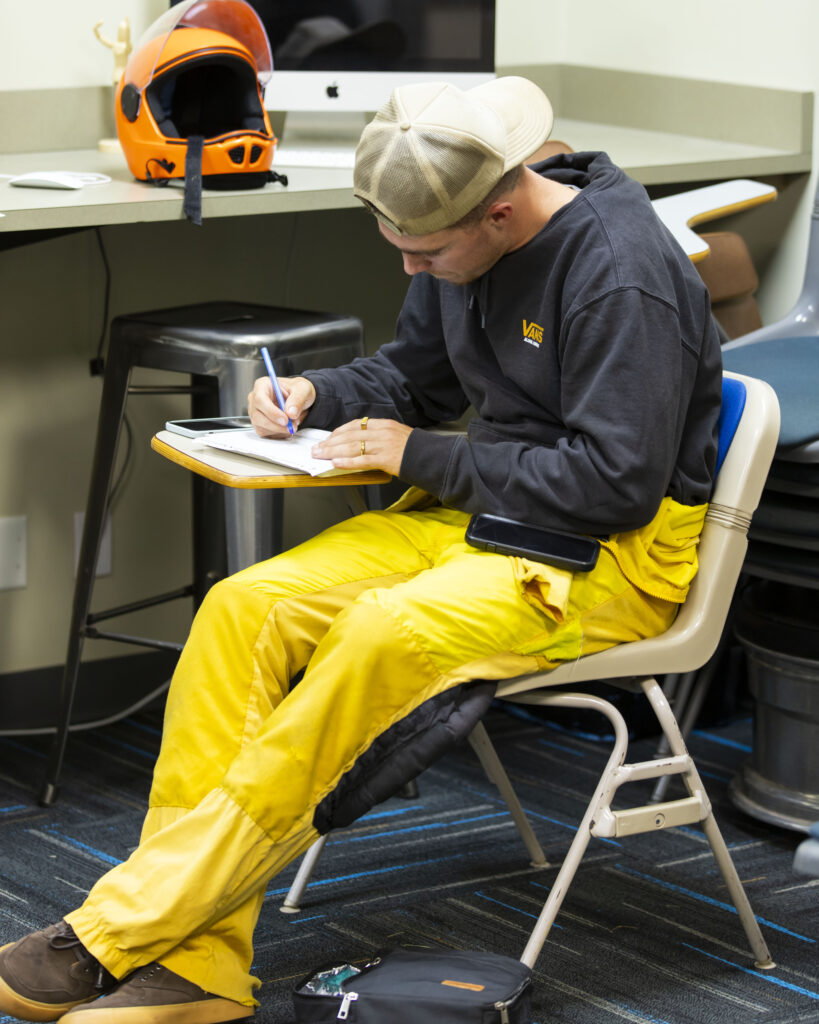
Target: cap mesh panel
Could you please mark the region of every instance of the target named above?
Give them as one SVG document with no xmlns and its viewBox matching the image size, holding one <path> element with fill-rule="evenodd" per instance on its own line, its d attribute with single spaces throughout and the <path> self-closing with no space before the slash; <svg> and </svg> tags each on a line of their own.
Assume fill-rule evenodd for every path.
<svg viewBox="0 0 819 1024">
<path fill-rule="evenodd" d="M 466 188 L 480 172 L 486 162 L 486 155 L 473 144 L 464 140 L 460 141 L 450 133 L 445 134 L 429 130 L 419 134 L 419 142 L 426 158 L 434 168 L 448 196 L 453 199 Z"/>
<path fill-rule="evenodd" d="M 378 184 L 375 201 L 396 224 L 409 219 L 416 219 L 436 211 L 440 206 L 440 200 L 428 183 L 419 165 L 412 146 L 403 134 L 393 140 L 388 166 Z"/>
<path fill-rule="evenodd" d="M 354 183 L 356 188 L 368 192 L 372 189 L 373 174 L 389 140 L 389 135 L 371 126 L 367 129 L 368 135 L 367 145 L 359 149 L 356 156 L 354 175 Z"/>
</svg>

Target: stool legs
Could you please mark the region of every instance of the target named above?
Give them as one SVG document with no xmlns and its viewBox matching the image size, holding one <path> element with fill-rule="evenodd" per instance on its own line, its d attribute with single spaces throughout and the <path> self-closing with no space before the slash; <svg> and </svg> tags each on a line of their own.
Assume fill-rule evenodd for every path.
<svg viewBox="0 0 819 1024">
<path fill-rule="evenodd" d="M 40 795 L 40 803 L 48 807 L 58 796 L 57 781 L 60 775 L 75 696 L 86 621 L 89 611 L 94 575 L 100 547 L 114 469 L 115 458 L 126 398 L 130 366 L 128 361 L 115 351 L 111 356 L 105 373 L 91 477 L 75 585 L 68 646 L 60 691 L 58 726 L 50 754 L 44 785 Z"/>
<path fill-rule="evenodd" d="M 229 575 L 271 557 L 282 550 L 283 498 L 281 490 L 246 490 L 224 487 L 227 553 L 227 569 Z M 248 395 L 259 372 L 258 359 L 248 360 L 231 360 L 219 375 L 219 415 L 228 415 L 246 407 Z M 277 368 L 280 373 L 288 372 L 284 360 Z"/>
</svg>

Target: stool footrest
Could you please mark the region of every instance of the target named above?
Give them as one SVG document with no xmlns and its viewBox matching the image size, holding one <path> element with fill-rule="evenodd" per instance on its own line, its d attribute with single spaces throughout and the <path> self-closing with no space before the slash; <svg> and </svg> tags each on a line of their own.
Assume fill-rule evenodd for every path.
<svg viewBox="0 0 819 1024">
<path fill-rule="evenodd" d="M 193 596 L 194 592 L 194 584 L 189 584 L 181 588 L 113 608 L 89 614 L 86 619 L 86 627 L 96 622 L 102 621 L 178 599 Z"/>
<path fill-rule="evenodd" d="M 83 634 L 86 638 L 111 640 L 123 643 L 163 650 L 181 652 L 184 645 L 180 643 L 159 640 L 99 630 L 94 627 L 87 627 L 83 630 Z"/>
</svg>

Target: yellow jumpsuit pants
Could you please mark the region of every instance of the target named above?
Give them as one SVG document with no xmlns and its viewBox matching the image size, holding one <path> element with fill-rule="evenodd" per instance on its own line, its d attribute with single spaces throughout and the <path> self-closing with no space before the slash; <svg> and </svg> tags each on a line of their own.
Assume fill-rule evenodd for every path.
<svg viewBox="0 0 819 1024">
<path fill-rule="evenodd" d="M 214 585 L 198 612 L 170 688 L 162 742 L 140 844 L 128 860 L 104 875 L 69 921 L 86 947 L 118 978 L 154 960 L 210 992 L 252 1006 L 258 981 L 250 975 L 253 932 L 267 881 L 315 841 L 314 808 L 377 736 L 434 694 L 470 678 L 503 678 L 664 630 L 673 619 L 676 601 L 649 595 L 628 580 L 610 550 L 604 550 L 594 571 L 576 576 L 514 558 L 477 551 L 464 543 L 466 514 L 438 507 L 425 511 L 365 513 L 287 552 Z M 688 520 L 675 542 L 689 567 L 700 524 Z M 290 691 L 290 679 L 306 666 L 302 680 Z M 641 537 L 640 551 L 652 545 Z"/>
</svg>

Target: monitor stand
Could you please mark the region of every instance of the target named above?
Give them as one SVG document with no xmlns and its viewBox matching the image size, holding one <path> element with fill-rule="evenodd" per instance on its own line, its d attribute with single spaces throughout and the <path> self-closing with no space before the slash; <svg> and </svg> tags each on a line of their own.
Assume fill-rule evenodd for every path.
<svg viewBox="0 0 819 1024">
<path fill-rule="evenodd" d="M 354 152 L 367 119 L 365 112 L 287 112 L 281 142 L 275 154 L 275 165 L 280 166 L 307 166 L 352 168 L 354 163 Z"/>
</svg>

